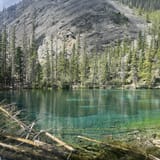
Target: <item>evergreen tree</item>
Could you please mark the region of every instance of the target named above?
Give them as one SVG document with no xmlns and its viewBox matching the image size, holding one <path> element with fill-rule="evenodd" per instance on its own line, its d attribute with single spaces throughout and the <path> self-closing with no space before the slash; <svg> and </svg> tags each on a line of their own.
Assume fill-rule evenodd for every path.
<svg viewBox="0 0 160 160">
<path fill-rule="evenodd" d="M 56 36 L 55 49 L 55 57 L 54 55 L 55 59 L 55 65 L 54 69 L 55 75 L 54 73 L 55 81 L 56 85 L 57 83 L 58 69 L 58 45 L 57 34 Z"/>
<path fill-rule="evenodd" d="M 132 82 L 135 88 L 137 86 L 138 76 L 138 68 L 137 59 L 138 61 L 137 55 L 137 51 L 134 46 L 134 44 L 131 46 L 133 46 L 132 51 L 132 59 L 131 68 L 131 72 Z"/>
<path fill-rule="evenodd" d="M 63 45 L 63 49 L 60 53 L 58 58 L 57 67 L 59 86 L 62 87 L 63 87 L 64 84 L 70 82 L 69 77 L 69 61 L 67 55 L 66 44 L 65 44 L 66 42 L 64 38 Z"/>
<path fill-rule="evenodd" d="M 26 17 L 24 18 L 23 27 L 23 31 L 22 42 L 22 46 L 23 54 L 24 62 L 23 67 L 24 65 L 23 75 L 24 81 L 23 79 L 24 83 L 24 84 L 28 84 L 29 80 L 29 74 L 31 73 L 27 72 L 30 70 L 29 66 L 30 68 L 29 59 L 30 58 L 28 52 L 29 52 L 28 47 L 28 38 L 26 28 Z"/>
<path fill-rule="evenodd" d="M 139 32 L 138 44 L 137 53 L 138 51 L 139 62 L 138 67 L 138 71 L 141 72 L 143 65 L 145 57 L 145 48 L 147 47 L 146 42 L 146 36 L 141 34 L 143 33 L 141 32 Z"/>
<path fill-rule="evenodd" d="M 33 15 L 32 28 L 32 34 L 30 48 L 29 63 L 29 81 L 32 87 L 36 86 L 37 84 L 38 86 L 39 80 L 37 75 L 38 67 L 39 64 L 38 57 L 36 44 L 35 35 L 35 18 L 36 16 L 34 11 Z"/>
<path fill-rule="evenodd" d="M 76 76 L 75 77 L 75 82 L 78 83 L 79 83 L 80 79 L 79 75 L 80 71 L 79 72 L 80 67 L 79 69 L 80 66 L 79 65 L 80 53 L 81 52 L 80 48 L 81 50 L 80 46 L 81 42 L 80 41 L 80 34 L 78 34 L 76 46 L 75 59 L 76 68 L 75 69 Z"/>
<path fill-rule="evenodd" d="M 107 60 L 108 56 L 106 50 L 105 53 L 100 56 L 100 59 L 98 64 L 98 68 L 99 72 L 98 70 L 99 76 L 99 82 L 101 85 L 105 85 L 107 81 L 109 75 L 108 74 L 109 69 L 108 66 L 109 68 L 108 63 L 108 58 Z"/>
<path fill-rule="evenodd" d="M 71 52 L 70 63 L 70 77 L 72 85 L 74 82 L 75 84 L 76 78 L 76 74 L 77 76 L 76 69 L 76 64 L 77 66 L 76 61 L 76 48 L 75 44 L 73 44 L 72 53 Z"/>
<path fill-rule="evenodd" d="M 96 83 L 97 85 L 99 81 L 99 77 L 98 74 L 99 76 L 98 69 L 98 62 L 99 64 L 98 59 L 98 55 L 97 51 L 94 51 L 93 56 L 93 58 L 92 56 L 90 63 L 91 61 L 90 66 L 90 79 L 93 87 L 95 87 Z"/>
<path fill-rule="evenodd" d="M 5 87 L 7 84 L 7 47 L 8 43 L 7 38 L 7 32 L 6 25 L 4 25 L 2 33 L 2 63 L 1 70 L 2 82 L 4 85 Z"/>
<path fill-rule="evenodd" d="M 19 83 L 20 86 L 23 86 L 23 79 L 24 81 L 23 76 L 23 70 L 24 68 L 23 63 L 24 65 L 23 57 L 23 53 L 21 47 L 18 47 L 16 50 L 15 60 L 16 62 L 16 67 L 17 79 Z"/>
<path fill-rule="evenodd" d="M 107 58 L 106 61 L 106 69 L 105 67 L 106 71 L 106 81 L 110 81 L 111 79 L 110 80 L 111 76 L 111 56 L 110 49 L 107 47 L 105 51 L 106 57 Z"/>
<path fill-rule="evenodd" d="M 82 86 L 86 84 L 85 83 L 88 77 L 89 61 L 87 53 L 87 49 L 86 46 L 87 48 L 86 40 L 84 40 L 83 48 L 83 52 L 80 56 L 80 68 L 79 66 L 80 70 L 80 78 L 81 84 Z"/>
<path fill-rule="evenodd" d="M 48 42 L 46 42 L 46 51 L 45 49 L 46 56 L 44 68 L 44 81 L 45 81 L 47 88 L 50 84 L 50 83 L 51 77 L 50 79 L 51 75 L 52 71 L 51 73 L 50 59 L 49 49 L 48 46 Z"/>
<path fill-rule="evenodd" d="M 51 63 L 51 69 L 50 70 L 51 74 L 50 72 L 51 76 L 51 84 L 53 84 L 55 79 L 55 72 L 56 68 L 55 63 L 55 55 L 53 47 L 53 35 L 51 35 L 50 44 L 50 53 L 51 51 L 50 55 Z M 49 63 L 50 63 L 50 62 L 49 61 Z"/>
<path fill-rule="evenodd" d="M 141 78 L 145 83 L 146 86 L 150 88 L 152 85 L 152 62 L 153 56 L 152 58 L 153 54 L 153 50 L 152 45 L 150 47 L 146 49 L 145 59 L 143 65 L 143 67 L 141 71 Z"/>
<path fill-rule="evenodd" d="M 2 83 L 2 70 L 3 60 L 2 47 L 3 47 L 2 42 L 2 32 L 0 32 L 0 83 Z"/>
<path fill-rule="evenodd" d="M 15 45 L 16 41 L 15 43 L 16 38 L 15 31 L 15 26 L 13 26 L 12 36 L 11 39 L 12 39 L 11 42 L 11 81 L 12 87 L 14 87 L 15 79 L 16 71 L 15 73 L 16 69 L 16 65 L 15 61 L 16 53 L 16 45 L 15 47 L 16 43 Z"/>
</svg>

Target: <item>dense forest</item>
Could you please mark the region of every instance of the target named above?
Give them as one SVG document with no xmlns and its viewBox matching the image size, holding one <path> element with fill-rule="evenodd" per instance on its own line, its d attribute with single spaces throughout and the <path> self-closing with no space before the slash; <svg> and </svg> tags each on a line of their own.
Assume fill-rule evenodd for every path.
<svg viewBox="0 0 160 160">
<path fill-rule="evenodd" d="M 130 6 L 130 7 L 134 7 L 146 10 L 156 10 L 160 9 L 160 5 L 159 0 L 151 0 L 153 1 L 149 0 L 118 0 L 121 2 Z"/>
<path fill-rule="evenodd" d="M 95 43 L 95 48 L 90 54 L 88 51 L 87 40 L 80 41 L 80 35 L 76 37 L 76 42 L 73 46 L 72 53 L 68 53 L 66 46 L 66 39 L 63 40 L 63 46 L 58 54 L 53 48 L 53 35 L 50 36 L 50 43 L 46 43 L 45 56 L 44 64 L 42 66 L 38 59 L 38 45 L 35 38 L 35 17 L 33 17 L 32 26 L 32 34 L 29 40 L 25 28 L 25 22 L 24 25 L 24 29 L 23 33 L 22 46 L 17 46 L 16 41 L 15 26 L 9 29 L 4 25 L 2 30 L 0 32 L 0 86 L 6 88 L 18 88 L 16 87 L 29 88 L 54 87 L 58 87 L 62 88 L 66 86 L 87 87 L 105 87 L 109 86 L 120 87 L 145 88 L 160 87 L 160 16 L 160 12 L 157 10 L 160 6 L 159 0 L 146 1 L 142 0 L 121 0 L 122 2 L 127 4 L 131 7 L 135 7 L 139 9 L 142 17 L 143 15 L 149 24 L 148 32 L 140 32 L 136 40 L 131 40 L 127 38 L 123 40 L 117 40 L 117 43 L 111 45 L 107 45 L 105 51 L 98 51 Z"/>
</svg>

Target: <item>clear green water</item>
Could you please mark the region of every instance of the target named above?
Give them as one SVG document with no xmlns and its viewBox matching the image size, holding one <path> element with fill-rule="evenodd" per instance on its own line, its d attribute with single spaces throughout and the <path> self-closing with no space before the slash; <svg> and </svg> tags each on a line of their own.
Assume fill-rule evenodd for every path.
<svg viewBox="0 0 160 160">
<path fill-rule="evenodd" d="M 122 133 L 129 129 L 135 128 L 156 127 L 160 124 L 160 90 L 93 90 L 83 90 L 63 91 L 41 90 L 25 90 L 21 91 L 6 91 L 0 92 L 0 100 L 6 99 L 7 103 L 16 103 L 20 109 L 25 110 L 29 120 L 37 120 L 37 124 L 39 128 L 44 129 L 48 129 L 52 128 L 55 134 L 63 138 L 71 136 L 84 135 L 91 137 L 96 137 L 103 138 L 108 135 L 113 134 L 117 134 Z"/>
</svg>

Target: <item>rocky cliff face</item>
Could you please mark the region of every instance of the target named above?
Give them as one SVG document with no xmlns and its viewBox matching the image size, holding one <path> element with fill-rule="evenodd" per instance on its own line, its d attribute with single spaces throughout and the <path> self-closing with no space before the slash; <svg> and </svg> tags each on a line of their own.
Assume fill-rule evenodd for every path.
<svg viewBox="0 0 160 160">
<path fill-rule="evenodd" d="M 81 39 L 85 38 L 90 50 L 97 46 L 98 50 L 102 49 L 108 44 L 127 37 L 134 38 L 136 37 L 139 30 L 143 30 L 145 25 L 146 25 L 145 21 L 136 16 L 131 9 L 123 6 L 117 1 L 107 0 L 24 0 L 16 5 L 12 6 L 6 10 L 0 13 L 0 27 L 1 29 L 3 24 L 6 24 L 8 28 L 11 28 L 13 25 L 16 26 L 16 35 L 18 44 L 22 44 L 22 37 L 24 29 L 24 25 L 27 33 L 28 39 L 31 37 L 32 23 L 34 14 L 35 20 L 36 34 L 36 38 L 38 45 L 42 50 L 45 43 L 50 40 L 51 34 L 57 40 L 60 49 L 64 38 L 66 39 L 68 48 L 71 48 L 72 45 L 76 40 L 77 35 L 80 34 Z"/>
</svg>

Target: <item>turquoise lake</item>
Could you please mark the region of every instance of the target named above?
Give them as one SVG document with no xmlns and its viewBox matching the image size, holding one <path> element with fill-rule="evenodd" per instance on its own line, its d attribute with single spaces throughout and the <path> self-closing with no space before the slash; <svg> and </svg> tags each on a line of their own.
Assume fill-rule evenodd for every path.
<svg viewBox="0 0 160 160">
<path fill-rule="evenodd" d="M 8 103 L 16 103 L 17 106 L 24 111 L 26 118 L 31 121 L 35 120 L 38 127 L 43 130 L 52 129 L 55 135 L 64 138 L 71 136 L 83 135 L 91 137 L 103 138 L 108 135 L 114 135 L 122 133 L 130 129 L 136 129 L 150 127 L 155 127 L 160 124 L 160 90 L 108 90 L 99 89 L 95 90 L 71 90 L 67 91 L 39 90 L 6 91 L 0 91 L 0 101 L 4 100 Z"/>
</svg>

